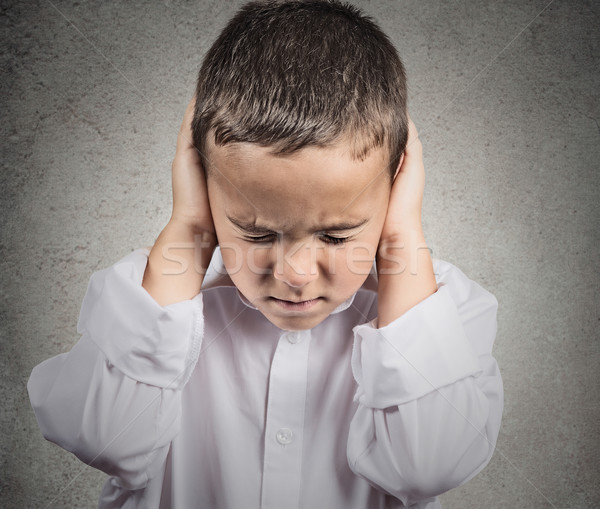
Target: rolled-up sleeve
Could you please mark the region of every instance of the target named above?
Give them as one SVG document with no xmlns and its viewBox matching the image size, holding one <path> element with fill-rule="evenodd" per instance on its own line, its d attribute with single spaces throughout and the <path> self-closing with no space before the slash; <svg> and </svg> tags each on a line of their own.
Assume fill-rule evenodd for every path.
<svg viewBox="0 0 600 509">
<path fill-rule="evenodd" d="M 92 274 L 82 305 L 77 327 L 81 337 L 70 352 L 56 356 L 35 367 L 28 382 L 29 396 L 42 432 L 47 439 L 72 452 L 85 462 L 117 478 L 119 483 L 127 489 L 141 488 L 163 466 L 170 443 L 179 430 L 181 392 L 195 366 L 201 346 L 203 328 L 202 295 L 164 307 L 159 305 L 141 285 L 149 253 L 146 247 L 131 253 L 112 266 Z"/>
<path fill-rule="evenodd" d="M 497 329 L 497 300 L 493 295 L 468 278 L 456 267 L 440 260 L 434 260 L 438 290 L 385 327 L 378 329 L 371 323 L 356 327 L 352 360 L 352 368 L 358 387 L 355 397 L 360 405 L 351 423 L 347 450 L 349 463 L 352 470 L 375 486 L 408 504 L 438 495 L 465 482 L 482 469 L 492 456 L 500 426 L 503 404 L 502 382 L 497 364 L 491 353 Z"/>
</svg>

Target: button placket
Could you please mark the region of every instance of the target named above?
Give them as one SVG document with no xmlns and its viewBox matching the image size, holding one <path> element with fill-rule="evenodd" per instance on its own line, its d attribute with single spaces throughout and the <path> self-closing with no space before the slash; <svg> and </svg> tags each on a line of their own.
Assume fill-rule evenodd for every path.
<svg viewBox="0 0 600 509">
<path fill-rule="evenodd" d="M 310 331 L 289 331 L 281 333 L 270 369 L 265 430 L 265 441 L 261 508 L 266 509 L 278 509 L 282 507 L 297 508 L 300 497 L 300 487 L 302 467 L 302 454 L 303 432 L 308 370 L 308 357 L 310 341 Z"/>
<path fill-rule="evenodd" d="M 289 343 L 292 344 L 297 344 L 301 339 L 301 334 L 298 332 L 288 332 L 287 334 L 286 332 L 286 337 Z"/>
</svg>

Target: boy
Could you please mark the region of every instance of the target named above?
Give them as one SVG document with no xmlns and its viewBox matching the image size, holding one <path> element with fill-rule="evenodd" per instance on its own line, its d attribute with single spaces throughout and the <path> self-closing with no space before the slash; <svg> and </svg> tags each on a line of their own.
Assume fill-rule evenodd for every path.
<svg viewBox="0 0 600 509">
<path fill-rule="evenodd" d="M 502 413 L 502 383 L 491 349 L 496 329 L 497 300 L 451 264 L 431 258 L 422 233 L 421 212 L 424 178 L 421 144 L 407 116 L 404 71 L 391 43 L 374 23 L 352 7 L 333 0 L 247 3 L 230 22 L 205 57 L 195 96 L 184 117 L 173 165 L 173 215 L 151 249 L 138 249 L 114 265 L 93 275 L 83 302 L 77 330 L 83 335 L 71 351 L 36 366 L 27 388 L 44 435 L 110 476 L 101 493 L 100 507 L 236 509 L 256 508 L 359 509 L 414 507 L 440 508 L 437 495 L 470 479 L 490 461 Z"/>
</svg>

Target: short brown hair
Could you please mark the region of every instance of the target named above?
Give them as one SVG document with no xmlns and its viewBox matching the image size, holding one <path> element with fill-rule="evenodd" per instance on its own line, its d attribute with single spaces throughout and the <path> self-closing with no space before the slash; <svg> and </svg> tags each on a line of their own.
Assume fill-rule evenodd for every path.
<svg viewBox="0 0 600 509">
<path fill-rule="evenodd" d="M 208 51 L 200 69 L 196 93 L 196 104 L 192 126 L 194 144 L 199 150 L 206 169 L 206 136 L 213 136 L 217 147 L 237 142 L 248 142 L 272 148 L 272 153 L 279 155 L 290 154 L 306 146 L 326 146 L 346 138 L 352 145 L 352 157 L 362 160 L 374 147 L 386 147 L 389 151 L 390 174 L 393 175 L 407 142 L 406 83 L 404 67 L 392 43 L 372 19 L 350 4 L 336 0 L 276 1 L 248 2 L 235 14 Z"/>
</svg>

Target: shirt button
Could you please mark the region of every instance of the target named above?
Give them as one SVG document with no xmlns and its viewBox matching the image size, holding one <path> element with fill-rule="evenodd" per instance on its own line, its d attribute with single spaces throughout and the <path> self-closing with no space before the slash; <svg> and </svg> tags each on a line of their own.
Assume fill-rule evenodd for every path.
<svg viewBox="0 0 600 509">
<path fill-rule="evenodd" d="M 282 428 L 277 431 L 276 436 L 276 440 L 282 445 L 287 445 L 293 442 L 293 431 L 288 428 Z"/>
<path fill-rule="evenodd" d="M 286 336 L 289 343 L 294 344 L 298 343 L 300 340 L 300 334 L 297 332 L 288 332 Z"/>
</svg>

